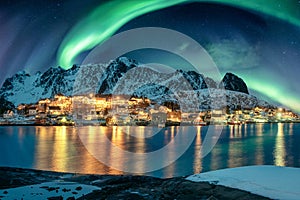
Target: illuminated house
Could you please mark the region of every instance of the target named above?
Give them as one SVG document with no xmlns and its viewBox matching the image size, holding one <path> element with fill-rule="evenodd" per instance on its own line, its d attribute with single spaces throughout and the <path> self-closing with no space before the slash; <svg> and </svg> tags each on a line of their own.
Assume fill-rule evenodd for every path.
<svg viewBox="0 0 300 200">
<path fill-rule="evenodd" d="M 222 109 L 218 109 L 220 110 L 213 110 L 211 113 L 211 122 L 215 124 L 222 124 L 226 122 L 227 117 L 224 110 Z"/>
<path fill-rule="evenodd" d="M 70 97 L 65 96 L 61 94 L 58 94 L 54 96 L 54 99 L 42 99 L 38 101 L 37 106 L 37 112 L 40 113 L 44 113 L 52 115 L 60 115 L 67 114 L 71 113 L 72 109 L 72 98 Z"/>
<path fill-rule="evenodd" d="M 137 117 L 138 120 L 143 120 L 148 121 L 150 118 L 148 112 L 146 112 L 142 110 L 138 112 Z"/>
<path fill-rule="evenodd" d="M 60 107 L 61 113 L 62 114 L 66 114 L 71 113 L 72 109 L 72 98 L 70 97 L 65 96 L 61 94 L 57 94 L 56 96 L 55 94 L 53 101 L 52 100 L 50 104 L 49 103 L 49 107 L 52 106 L 56 106 Z"/>
<path fill-rule="evenodd" d="M 130 96 L 128 95 L 114 95 L 111 97 L 112 105 L 113 106 L 128 105 L 128 100 L 129 102 Z"/>
<path fill-rule="evenodd" d="M 181 112 L 177 112 L 173 111 L 172 112 L 168 112 L 167 115 L 167 120 L 173 122 L 180 122 L 181 120 Z"/>
<path fill-rule="evenodd" d="M 38 113 L 37 110 L 38 112 L 37 105 L 31 105 L 30 107 L 29 105 L 28 111 L 28 115 L 30 116 L 34 116 Z"/>
<path fill-rule="evenodd" d="M 38 113 L 43 112 L 45 113 L 48 112 L 48 106 L 51 102 L 51 100 L 49 99 L 41 99 L 43 100 L 39 100 L 38 103 L 37 110 L 38 108 Z"/>
<path fill-rule="evenodd" d="M 128 95 L 113 95 L 111 99 L 111 109 L 112 107 L 111 113 L 115 114 L 128 113 L 129 102 L 130 96 Z"/>
<path fill-rule="evenodd" d="M 131 98 L 128 102 L 129 106 L 134 106 L 138 105 L 138 102 L 136 98 Z"/>
<path fill-rule="evenodd" d="M 104 97 L 95 97 L 95 108 L 97 111 L 101 111 L 105 109 L 110 107 L 110 103 L 107 103 L 110 101 L 106 101 L 108 100 Z"/>
<path fill-rule="evenodd" d="M 24 104 L 19 104 L 16 109 L 17 109 L 17 113 L 20 115 L 25 115 L 27 110 L 27 108 L 28 106 Z"/>
<path fill-rule="evenodd" d="M 253 113 L 252 109 L 244 109 L 243 112 L 242 117 L 245 122 L 251 122 L 254 120 L 252 120 L 254 115 L 254 111 Z"/>
<path fill-rule="evenodd" d="M 14 116 L 14 112 L 10 110 L 9 110 L 3 114 L 3 118 L 6 119 L 15 117 Z"/>
<path fill-rule="evenodd" d="M 51 115 L 63 115 L 64 113 L 64 111 L 58 106 L 49 106 L 48 109 L 48 113 Z"/>
</svg>

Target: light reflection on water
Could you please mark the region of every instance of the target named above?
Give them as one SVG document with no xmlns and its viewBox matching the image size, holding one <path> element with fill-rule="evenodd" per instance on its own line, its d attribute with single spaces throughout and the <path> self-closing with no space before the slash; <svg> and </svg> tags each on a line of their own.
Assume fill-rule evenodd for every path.
<svg viewBox="0 0 300 200">
<path fill-rule="evenodd" d="M 51 126 L 48 127 L 38 126 L 15 127 L 5 126 L 0 127 L 0 166 L 6 166 L 30 168 L 58 171 L 84 173 L 109 174 L 123 174 L 125 173 L 113 169 L 101 163 L 89 153 L 78 136 L 78 132 L 79 128 L 83 131 L 90 146 L 107 157 L 111 163 L 118 163 L 121 165 L 128 165 L 137 171 L 147 167 L 148 162 L 131 163 L 122 155 L 115 155 L 110 147 L 101 146 L 95 141 L 100 138 L 98 134 L 103 134 L 115 145 L 124 150 L 137 153 L 142 153 L 151 152 L 160 149 L 166 145 L 170 145 L 170 151 L 166 152 L 168 157 L 174 157 L 176 150 L 178 147 L 171 142 L 178 133 L 179 128 L 182 128 L 185 134 L 196 133 L 194 141 L 190 147 L 177 161 L 162 169 L 146 174 L 159 177 L 167 177 L 180 176 L 207 171 L 231 167 L 235 167 L 249 165 L 260 165 L 264 164 L 282 166 L 300 167 L 300 124 L 284 123 L 276 124 L 249 124 L 238 126 L 226 126 L 223 130 L 218 142 L 210 154 L 202 159 L 200 149 L 208 127 L 168 127 L 153 135 L 150 127 L 98 127 L 92 126 L 80 127 Z M 181 140 L 185 140 L 184 135 L 179 135 Z"/>
<path fill-rule="evenodd" d="M 202 163 L 201 154 L 200 150 L 202 142 L 201 133 L 201 126 L 198 126 L 197 129 L 197 134 L 195 139 L 194 156 L 195 154 L 194 159 L 193 169 L 194 173 L 200 173 L 202 170 Z"/>
<path fill-rule="evenodd" d="M 285 159 L 286 153 L 285 149 L 284 132 L 284 124 L 280 123 L 278 123 L 278 130 L 276 138 L 276 143 L 274 151 L 275 163 L 275 165 L 280 166 L 285 166 Z"/>
</svg>

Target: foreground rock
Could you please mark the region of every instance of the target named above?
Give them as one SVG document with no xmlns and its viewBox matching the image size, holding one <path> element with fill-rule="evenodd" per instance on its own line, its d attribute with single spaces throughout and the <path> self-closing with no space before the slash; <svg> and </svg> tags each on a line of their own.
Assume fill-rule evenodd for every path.
<svg viewBox="0 0 300 200">
<path fill-rule="evenodd" d="M 96 190 L 77 199 L 106 199 L 113 200 L 122 199 L 126 200 L 133 199 L 143 199 L 147 200 L 160 199 L 208 199 L 212 200 L 217 199 L 268 199 L 263 197 L 239 190 L 211 184 L 203 182 L 198 183 L 189 181 L 183 177 L 167 179 L 161 179 L 152 177 L 127 175 L 123 176 L 99 175 L 90 175 L 42 171 L 36 170 L 0 167 L 0 190 L 5 193 L 5 189 L 43 183 L 51 181 L 74 182 L 81 184 L 91 185 L 99 187 L 99 190 Z M 63 199 L 60 197 L 53 197 L 53 199 Z"/>
</svg>

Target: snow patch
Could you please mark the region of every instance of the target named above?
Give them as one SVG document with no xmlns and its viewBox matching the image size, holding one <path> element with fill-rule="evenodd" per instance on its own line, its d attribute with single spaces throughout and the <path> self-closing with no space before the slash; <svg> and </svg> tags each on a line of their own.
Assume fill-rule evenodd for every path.
<svg viewBox="0 0 300 200">
<path fill-rule="evenodd" d="M 195 182 L 207 182 L 218 185 L 222 185 L 228 187 L 235 188 L 251 192 L 251 193 L 271 198 L 273 199 L 298 200 L 300 196 L 300 168 L 283 167 L 273 166 L 251 166 L 235 168 L 226 169 L 192 175 L 185 179 Z"/>
<path fill-rule="evenodd" d="M 74 197 L 76 199 L 90 193 L 95 190 L 101 190 L 101 188 L 95 186 L 80 184 L 73 182 L 46 182 L 44 183 L 20 187 L 0 190 L 0 199 L 4 200 L 7 199 L 13 199 L 34 200 L 46 199 L 50 197 L 55 197 L 62 196 L 64 200 L 70 197 Z"/>
</svg>

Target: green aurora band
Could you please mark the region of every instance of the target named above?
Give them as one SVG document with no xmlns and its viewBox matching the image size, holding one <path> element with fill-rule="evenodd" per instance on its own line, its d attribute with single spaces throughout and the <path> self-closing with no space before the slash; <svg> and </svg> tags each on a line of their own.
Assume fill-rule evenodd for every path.
<svg viewBox="0 0 300 200">
<path fill-rule="evenodd" d="M 300 112 L 300 105 L 299 96 L 293 94 L 293 92 L 288 92 L 284 86 L 277 85 L 270 83 L 270 81 L 262 79 L 256 79 L 255 77 L 251 76 L 252 77 L 243 76 L 243 79 L 251 89 L 265 95 L 269 98 L 281 104 L 286 106 L 294 111 L 299 112 Z"/>
<path fill-rule="evenodd" d="M 178 3 L 185 2 L 182 0 L 176 0 L 172 1 L 164 0 L 138 1 L 126 0 L 122 1 L 114 0 L 103 4 L 98 7 L 89 15 L 84 19 L 77 24 L 68 34 L 62 43 L 59 49 L 58 54 L 58 60 L 59 64 L 62 68 L 67 69 L 71 67 L 75 58 L 81 53 L 85 51 L 89 50 L 101 43 L 110 37 L 120 28 L 125 24 L 131 20 L 146 13 L 168 7 Z"/>
<path fill-rule="evenodd" d="M 65 69 L 67 69 L 71 67 L 75 58 L 82 52 L 87 51 L 100 44 L 114 34 L 118 29 L 131 20 L 146 13 L 168 7 L 174 5 L 187 2 L 209 2 L 220 3 L 252 10 L 259 12 L 285 20 L 294 25 L 300 26 L 300 16 L 298 8 L 292 4 L 287 0 L 253 0 L 249 1 L 239 0 L 196 0 L 192 1 L 186 0 L 153 0 L 149 1 L 147 0 L 143 1 L 123 0 L 113 0 L 115 1 L 110 1 L 99 6 L 90 14 L 82 20 L 74 27 L 72 29 L 65 38 L 60 47 L 58 53 L 58 64 Z"/>
<path fill-rule="evenodd" d="M 292 0 L 219 0 L 191 0 L 146 0 L 142 1 L 136 0 L 113 0 L 102 4 L 96 8 L 90 14 L 75 25 L 70 31 L 64 39 L 59 48 L 58 55 L 58 63 L 62 68 L 67 69 L 71 67 L 76 57 L 81 53 L 90 50 L 112 36 L 117 31 L 126 23 L 135 18 L 149 12 L 165 8 L 182 3 L 195 2 L 218 3 L 246 9 L 274 17 L 288 22 L 296 26 L 300 26 L 300 13 L 297 6 L 295 6 Z M 268 84 L 261 84 L 261 81 L 253 79 L 249 77 L 245 77 L 247 83 L 250 88 L 264 94 L 270 98 L 275 100 L 284 105 L 287 105 L 296 111 L 300 112 L 299 97 L 289 95 L 288 102 L 286 96 L 284 98 L 281 91 L 285 91 Z"/>
</svg>

